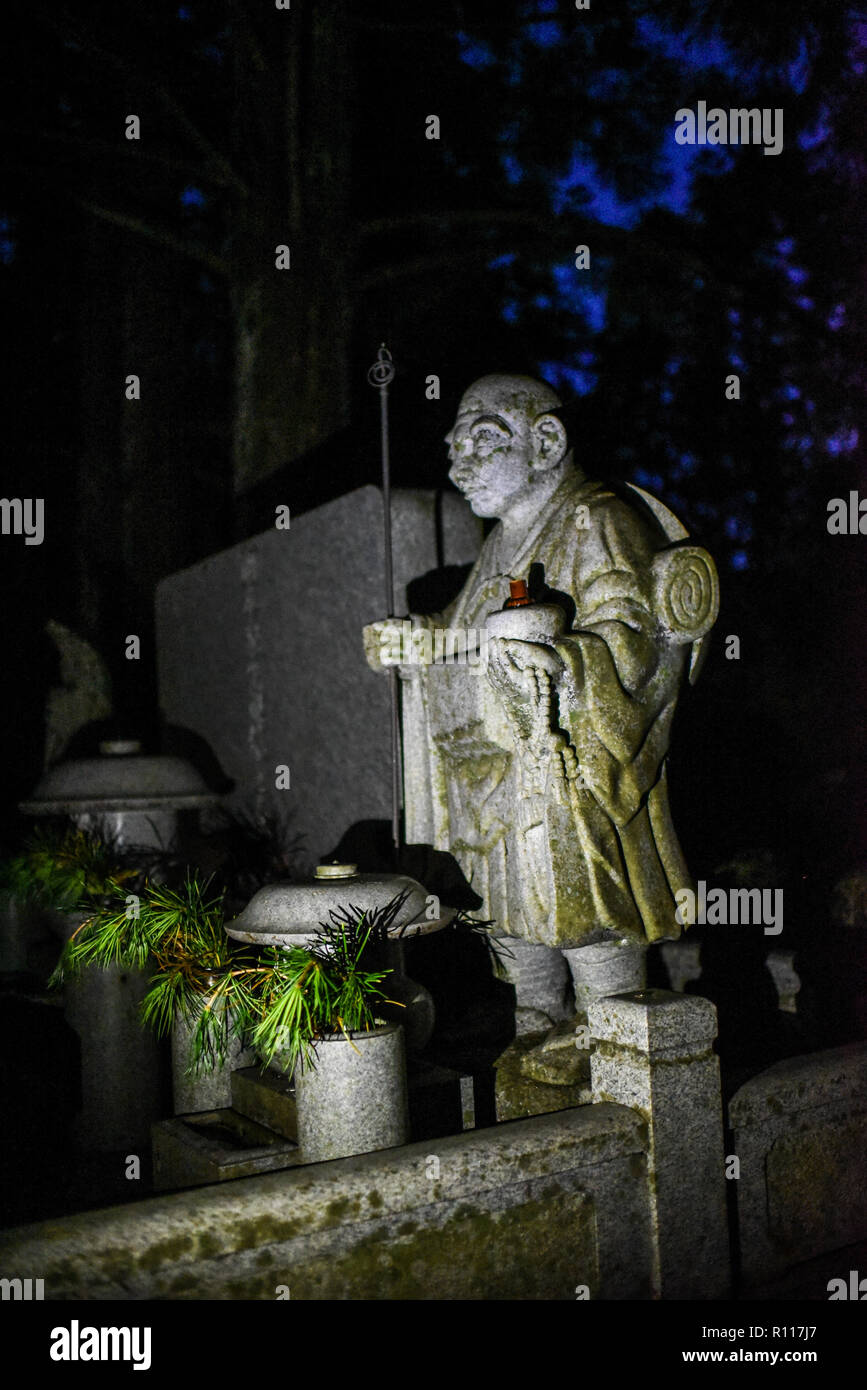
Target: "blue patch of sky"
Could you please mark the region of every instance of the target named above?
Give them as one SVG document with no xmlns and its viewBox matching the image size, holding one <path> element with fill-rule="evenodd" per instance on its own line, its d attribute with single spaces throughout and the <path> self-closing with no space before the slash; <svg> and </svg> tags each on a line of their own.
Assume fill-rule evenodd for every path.
<svg viewBox="0 0 867 1390">
<path fill-rule="evenodd" d="M 522 166 L 515 156 L 509 153 L 505 153 L 500 156 L 500 161 L 505 174 L 507 183 L 513 186 L 521 182 L 524 176 L 524 171 Z"/>
<path fill-rule="evenodd" d="M 203 208 L 207 206 L 207 198 L 203 191 L 197 187 L 189 185 L 182 192 L 180 196 L 181 205 L 186 208 Z"/>
<path fill-rule="evenodd" d="M 594 332 L 600 332 L 604 327 L 606 319 L 607 301 L 607 293 L 580 282 L 579 277 L 587 273 L 575 270 L 573 262 L 566 263 L 555 263 L 552 267 L 552 274 L 562 305 L 574 312 L 581 314 L 590 329 Z"/>
<path fill-rule="evenodd" d="M 512 87 L 518 87 L 523 78 L 523 65 L 515 52 L 508 60 L 506 71 L 507 75 L 507 84 Z"/>
<path fill-rule="evenodd" d="M 552 209 L 558 215 L 575 203 L 572 194 L 579 189 L 584 196 L 580 201 L 582 211 L 596 220 L 608 225 L 631 227 L 635 225 L 641 214 L 641 205 L 638 200 L 622 200 L 610 184 L 606 184 L 601 178 L 595 161 L 585 153 L 579 145 L 572 150 L 568 171 L 552 180 Z"/>
<path fill-rule="evenodd" d="M 632 471 L 633 480 L 640 486 L 654 489 L 658 491 L 664 490 L 665 484 L 662 474 L 652 473 L 640 466 L 634 468 Z"/>
<path fill-rule="evenodd" d="M 556 47 L 563 39 L 563 31 L 561 26 L 557 21 L 543 20 L 538 22 L 527 25 L 524 31 L 531 42 L 542 48 L 549 48 Z"/>
<path fill-rule="evenodd" d="M 574 395 L 582 396 L 590 393 L 595 389 L 598 379 L 594 374 L 569 364 L 555 361 L 543 361 L 536 364 L 541 377 L 556 389 L 568 388 Z"/>
<path fill-rule="evenodd" d="M 576 206 L 602 224 L 632 229 L 647 210 L 657 207 L 679 214 L 687 213 L 697 159 L 708 165 L 707 155 L 716 156 L 719 151 L 677 145 L 673 138 L 673 126 L 668 138 L 664 138 L 659 153 L 660 186 L 653 192 L 637 198 L 620 196 L 613 184 L 602 178 L 595 160 L 580 145 L 573 148 L 567 172 L 552 178 L 551 209 L 557 214 Z"/>
<path fill-rule="evenodd" d="M 492 66 L 496 60 L 494 53 L 489 44 L 475 38 L 463 31 L 458 31 L 456 37 L 458 42 L 459 58 L 461 62 L 475 69 L 482 69 Z"/>
<path fill-rule="evenodd" d="M 7 266 L 13 262 L 17 248 L 13 233 L 13 226 L 11 218 L 0 214 L 0 263 Z"/>
<path fill-rule="evenodd" d="M 724 528 L 726 536 L 731 539 L 746 542 L 752 539 L 753 535 L 753 528 L 749 523 L 741 518 L 735 517 L 728 517 L 724 524 Z"/>
<path fill-rule="evenodd" d="M 859 433 L 856 428 L 852 427 L 846 430 L 842 430 L 827 439 L 824 451 L 832 455 L 837 455 L 851 452 L 857 447 L 859 439 Z"/>
<path fill-rule="evenodd" d="M 813 126 L 798 133 L 797 142 L 801 150 L 810 150 L 816 148 L 826 142 L 832 133 L 832 129 L 827 108 L 823 107 Z"/>
<path fill-rule="evenodd" d="M 651 50 L 655 50 L 667 58 L 687 64 L 691 69 L 720 68 L 728 72 L 732 71 L 733 61 L 731 51 L 719 36 L 704 36 L 694 39 L 686 32 L 668 28 L 652 15 L 643 15 L 636 20 L 636 32 L 644 45 Z"/>
<path fill-rule="evenodd" d="M 625 74 L 623 69 L 615 68 L 602 68 L 590 77 L 587 84 L 586 95 L 592 101 L 606 100 L 616 95 L 619 89 L 623 87 Z"/>
<path fill-rule="evenodd" d="M 789 63 L 787 69 L 789 84 L 797 95 L 802 95 L 807 85 L 810 73 L 809 49 L 805 38 L 801 38 L 797 57 Z"/>
</svg>

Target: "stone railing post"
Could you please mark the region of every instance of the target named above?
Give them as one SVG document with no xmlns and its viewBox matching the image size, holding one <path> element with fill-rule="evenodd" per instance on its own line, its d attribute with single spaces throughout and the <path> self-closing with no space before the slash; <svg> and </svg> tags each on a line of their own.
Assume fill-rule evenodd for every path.
<svg viewBox="0 0 867 1390">
<path fill-rule="evenodd" d="M 593 1102 L 614 1102 L 637 1109 L 648 1124 L 648 1168 L 651 1227 L 655 1246 L 654 1277 L 655 1294 L 662 1299 L 715 1299 L 728 1297 L 730 1282 L 730 1256 L 726 1206 L 722 1110 L 718 1060 L 711 1048 L 717 1032 L 716 1009 L 707 999 L 658 990 L 649 990 L 599 999 L 589 1005 L 588 1022 L 596 1047 L 591 1059 Z"/>
</svg>

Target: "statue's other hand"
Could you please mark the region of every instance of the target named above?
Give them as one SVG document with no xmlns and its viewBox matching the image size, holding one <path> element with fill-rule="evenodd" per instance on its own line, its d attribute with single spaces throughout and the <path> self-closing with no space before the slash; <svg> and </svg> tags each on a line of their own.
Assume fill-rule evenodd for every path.
<svg viewBox="0 0 867 1390">
<path fill-rule="evenodd" d="M 389 618 L 374 622 L 365 626 L 362 631 L 365 657 L 370 668 L 376 671 L 399 665 L 406 655 L 403 651 L 403 642 L 404 630 L 401 620 L 394 618 Z"/>
<path fill-rule="evenodd" d="M 553 649 L 542 644 L 512 639 L 490 637 L 488 641 L 488 653 L 487 672 L 491 683 L 506 700 L 517 700 L 523 703 L 534 698 L 538 683 L 532 679 L 534 672 L 543 672 L 555 680 L 564 669 L 561 659 Z"/>
</svg>

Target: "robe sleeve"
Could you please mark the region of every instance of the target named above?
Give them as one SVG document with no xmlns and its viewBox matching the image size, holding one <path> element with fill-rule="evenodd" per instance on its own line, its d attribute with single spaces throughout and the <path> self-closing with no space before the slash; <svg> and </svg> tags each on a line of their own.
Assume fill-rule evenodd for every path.
<svg viewBox="0 0 867 1390">
<path fill-rule="evenodd" d="M 572 591 L 577 605 L 572 632 L 556 645 L 566 667 L 560 690 L 560 720 L 576 752 L 584 782 L 617 825 L 629 821 L 658 777 L 667 744 L 678 682 L 670 680 L 673 665 L 679 677 L 683 659 L 669 650 L 653 609 L 651 563 L 659 542 L 648 524 L 625 503 L 607 492 L 596 501 L 590 513 L 590 527 L 577 538 Z"/>
</svg>

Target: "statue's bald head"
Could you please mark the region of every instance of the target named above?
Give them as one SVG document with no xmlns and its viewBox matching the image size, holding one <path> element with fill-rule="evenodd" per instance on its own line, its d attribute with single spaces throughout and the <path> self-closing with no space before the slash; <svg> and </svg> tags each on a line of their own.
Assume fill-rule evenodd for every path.
<svg viewBox="0 0 867 1390">
<path fill-rule="evenodd" d="M 564 425 L 555 412 L 563 405 L 558 394 L 546 383 L 524 375 L 496 374 L 480 378 L 470 386 L 461 399 L 455 424 L 446 439 L 451 464 L 450 477 L 464 493 L 476 515 L 500 517 L 532 495 L 551 495 L 572 463 Z"/>
<path fill-rule="evenodd" d="M 546 383 L 527 376 L 512 374 L 491 374 L 478 379 L 464 393 L 459 408 L 459 415 L 468 412 L 489 409 L 523 413 L 531 423 L 539 416 L 562 406 L 562 402 L 556 392 Z"/>
</svg>

